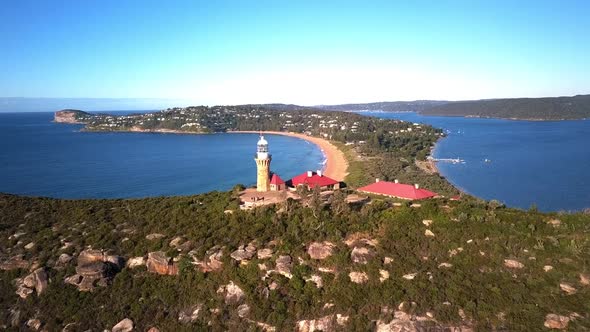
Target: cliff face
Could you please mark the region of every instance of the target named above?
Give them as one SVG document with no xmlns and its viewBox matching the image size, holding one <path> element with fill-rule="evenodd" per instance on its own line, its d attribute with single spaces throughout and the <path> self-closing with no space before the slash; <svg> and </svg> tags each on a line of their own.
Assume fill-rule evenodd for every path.
<svg viewBox="0 0 590 332">
<path fill-rule="evenodd" d="M 54 118 L 54 122 L 63 123 L 80 124 L 84 123 L 81 119 L 86 116 L 90 116 L 91 115 L 87 113 L 79 110 L 67 109 L 55 112 Z"/>
</svg>

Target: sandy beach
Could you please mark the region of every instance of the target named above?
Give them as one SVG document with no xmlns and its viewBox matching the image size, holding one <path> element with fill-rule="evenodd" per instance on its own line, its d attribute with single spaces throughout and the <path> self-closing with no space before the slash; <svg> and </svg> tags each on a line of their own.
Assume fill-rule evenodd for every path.
<svg viewBox="0 0 590 332">
<path fill-rule="evenodd" d="M 326 163 L 323 171 L 325 175 L 338 181 L 343 181 L 348 173 L 348 163 L 343 152 L 327 140 L 320 138 L 298 133 L 273 131 L 265 131 L 261 132 L 257 131 L 233 131 L 227 133 L 252 133 L 257 134 L 261 133 L 264 135 L 282 135 L 302 139 L 317 145 L 322 151 L 326 158 Z"/>
</svg>

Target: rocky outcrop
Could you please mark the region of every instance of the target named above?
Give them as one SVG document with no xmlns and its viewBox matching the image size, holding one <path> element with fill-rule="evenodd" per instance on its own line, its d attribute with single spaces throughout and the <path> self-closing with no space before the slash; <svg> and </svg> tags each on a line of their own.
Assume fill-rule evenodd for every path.
<svg viewBox="0 0 590 332">
<path fill-rule="evenodd" d="M 176 262 L 173 262 L 171 258 L 168 258 L 164 252 L 159 251 L 157 252 L 152 252 L 148 253 L 148 258 L 146 262 L 146 267 L 149 272 L 156 273 L 162 275 L 178 275 L 178 266 Z"/>
<path fill-rule="evenodd" d="M 101 250 L 88 249 L 81 252 L 77 259 L 76 274 L 65 279 L 66 283 L 74 285 L 81 291 L 92 291 L 96 286 L 104 287 L 108 286 L 115 274 L 119 272 L 124 265 L 124 260 L 122 257 L 114 255 L 109 255 Z"/>
<path fill-rule="evenodd" d="M 153 233 L 146 235 L 146 239 L 151 241 L 152 240 L 156 240 L 164 237 L 166 235 L 159 233 Z"/>
<path fill-rule="evenodd" d="M 54 122 L 60 123 L 79 124 L 83 123 L 82 118 L 86 116 L 90 116 L 91 115 L 87 113 L 79 110 L 67 109 L 66 109 L 55 112 L 54 117 Z"/>
<path fill-rule="evenodd" d="M 145 265 L 146 263 L 146 261 L 144 257 L 140 256 L 141 257 L 135 257 L 129 258 L 126 264 L 126 266 L 133 269 L 134 268 Z"/>
<path fill-rule="evenodd" d="M 320 318 L 308 320 L 301 320 L 297 322 L 297 332 L 308 332 L 321 331 L 326 332 L 335 331 L 339 327 L 345 326 L 348 321 L 349 317 L 338 314 L 332 314 Z"/>
<path fill-rule="evenodd" d="M 353 282 L 359 284 L 366 283 L 368 280 L 369 279 L 367 274 L 364 272 L 350 272 L 349 275 L 349 277 L 352 283 Z"/>
<path fill-rule="evenodd" d="M 187 254 L 193 258 L 193 264 L 199 267 L 202 272 L 209 272 L 216 271 L 220 270 L 223 266 L 223 262 L 221 260 L 223 256 L 223 247 L 214 246 L 205 253 L 205 257 L 202 261 L 196 257 L 195 258 L 196 252 L 192 251 Z"/>
<path fill-rule="evenodd" d="M 218 294 L 223 294 L 225 303 L 229 305 L 233 305 L 241 303 L 244 300 L 245 294 L 242 289 L 238 286 L 231 280 L 227 285 L 221 286 L 217 291 Z"/>
<path fill-rule="evenodd" d="M 242 262 L 249 261 L 256 253 L 256 246 L 252 242 L 246 246 L 244 245 L 239 246 L 238 249 L 230 254 L 230 257 L 237 261 Z"/>
<path fill-rule="evenodd" d="M 375 256 L 375 254 L 374 250 L 368 247 L 354 247 L 351 253 L 351 259 L 354 263 L 365 264 L 373 257 Z"/>
<path fill-rule="evenodd" d="M 544 326 L 551 329 L 566 329 L 569 323 L 570 319 L 569 317 L 555 314 L 547 314 L 545 318 Z"/>
<path fill-rule="evenodd" d="M 290 279 L 292 278 L 292 274 L 291 271 L 292 265 L 293 265 L 291 256 L 287 255 L 281 255 L 276 259 L 275 264 L 275 270 L 280 274 Z"/>
<path fill-rule="evenodd" d="M 420 316 L 414 315 L 401 311 L 395 311 L 393 314 L 393 318 L 389 323 L 379 319 L 376 323 L 376 332 L 398 332 L 421 331 L 453 331 L 472 332 L 473 330 L 469 325 L 463 324 L 459 326 L 449 326 L 439 325 L 433 317 L 427 313 L 427 316 Z"/>
<path fill-rule="evenodd" d="M 323 280 L 321 276 L 319 275 L 311 275 L 310 277 L 305 279 L 306 282 L 311 282 L 315 284 L 317 288 L 322 288 L 323 286 Z"/>
<path fill-rule="evenodd" d="M 38 296 L 45 291 L 47 287 L 48 281 L 48 277 L 46 272 L 44 268 L 39 268 L 34 271 L 22 279 L 16 279 L 16 283 L 17 289 L 16 294 L 22 298 L 26 298 L 35 291 Z"/>
<path fill-rule="evenodd" d="M 267 259 L 272 257 L 273 253 L 273 249 L 269 248 L 262 248 L 264 249 L 259 249 L 257 252 L 257 258 L 260 259 Z"/>
<path fill-rule="evenodd" d="M 367 234 L 359 233 L 354 233 L 350 235 L 344 240 L 344 241 L 347 246 L 353 248 L 351 247 L 360 246 L 368 246 L 375 247 L 377 246 L 379 242 L 377 239 L 373 239 L 366 235 Z"/>
<path fill-rule="evenodd" d="M 129 332 L 133 330 L 134 326 L 134 324 L 132 320 L 128 318 L 125 318 L 118 323 L 112 328 L 112 332 Z"/>
<path fill-rule="evenodd" d="M 196 321 L 199 317 L 200 313 L 202 309 L 202 304 L 198 304 L 193 306 L 192 306 L 180 311 L 178 318 L 179 322 L 187 324 L 188 323 L 192 323 Z"/>
<path fill-rule="evenodd" d="M 560 288 L 560 289 L 568 295 L 571 295 L 576 293 L 577 291 L 577 289 L 570 284 L 568 283 L 563 282 L 559 284 Z"/>
<path fill-rule="evenodd" d="M 522 269 L 524 266 L 524 264 L 512 259 L 505 259 L 504 261 L 504 265 L 509 268 L 516 269 Z"/>
<path fill-rule="evenodd" d="M 1 262 L 0 263 L 0 270 L 4 270 L 25 269 L 29 267 L 30 263 L 27 261 L 23 259 L 24 255 L 15 255 Z"/>
<path fill-rule="evenodd" d="M 333 249 L 335 248 L 335 244 L 325 241 L 323 242 L 314 242 L 309 245 L 307 251 L 308 254 L 312 259 L 321 260 L 325 259 L 329 257 L 333 254 Z"/>
</svg>

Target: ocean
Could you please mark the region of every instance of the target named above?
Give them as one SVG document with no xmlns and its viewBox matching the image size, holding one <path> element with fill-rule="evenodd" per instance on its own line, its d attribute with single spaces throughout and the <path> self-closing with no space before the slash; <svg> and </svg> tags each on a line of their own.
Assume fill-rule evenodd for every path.
<svg viewBox="0 0 590 332">
<path fill-rule="evenodd" d="M 439 162 L 437 166 L 441 174 L 457 187 L 468 193 L 488 200 L 495 199 L 509 206 L 525 209 L 535 207 L 543 211 L 578 211 L 590 207 L 590 120 L 564 121 L 519 121 L 495 119 L 425 116 L 414 113 L 358 112 L 363 115 L 428 124 L 444 129 L 448 136 L 438 143 L 433 154 L 436 158 L 462 159 L 464 163 Z"/>
<path fill-rule="evenodd" d="M 101 133 L 79 132 L 83 125 L 76 125 L 53 123 L 53 113 L 0 113 L 0 192 L 24 195 L 74 199 L 83 198 L 132 198 L 177 195 L 189 195 L 218 190 L 227 190 L 239 183 L 249 186 L 256 185 L 256 167 L 253 159 L 258 139 L 257 134 L 225 134 L 191 135 L 139 133 Z M 271 169 L 285 180 L 309 170 L 317 170 L 323 168 L 324 156 L 318 147 L 302 139 L 273 135 L 267 137 L 272 157 Z"/>
</svg>

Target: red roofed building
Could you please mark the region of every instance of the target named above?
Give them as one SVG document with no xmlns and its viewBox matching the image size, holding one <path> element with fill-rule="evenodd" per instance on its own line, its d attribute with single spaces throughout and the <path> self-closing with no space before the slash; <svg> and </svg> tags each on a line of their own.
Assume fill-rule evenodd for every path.
<svg viewBox="0 0 590 332">
<path fill-rule="evenodd" d="M 270 190 L 273 191 L 280 191 L 285 189 L 286 187 L 285 182 L 281 179 L 279 175 L 273 173 L 270 182 Z"/>
<path fill-rule="evenodd" d="M 291 180 L 292 186 L 296 187 L 302 185 L 306 185 L 310 190 L 317 186 L 321 189 L 328 189 L 330 190 L 339 188 L 340 182 L 326 176 L 320 171 L 315 172 L 311 171 L 307 171 L 307 172 L 294 177 Z"/>
<path fill-rule="evenodd" d="M 375 194 L 409 200 L 418 200 L 436 197 L 438 194 L 425 189 L 420 189 L 418 185 L 402 184 L 397 182 L 377 181 L 376 182 L 366 186 L 357 189 L 358 191 L 371 194 Z"/>
</svg>

